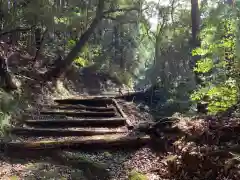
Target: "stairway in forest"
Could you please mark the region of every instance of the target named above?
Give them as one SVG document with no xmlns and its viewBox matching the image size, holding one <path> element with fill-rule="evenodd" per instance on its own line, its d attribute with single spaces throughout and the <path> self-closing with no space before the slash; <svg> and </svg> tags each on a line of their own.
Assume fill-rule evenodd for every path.
<svg viewBox="0 0 240 180">
<path fill-rule="evenodd" d="M 112 98 L 99 98 L 84 99 L 59 99 L 55 100 L 56 105 L 47 105 L 38 112 L 38 119 L 30 116 L 23 121 L 23 125 L 20 127 L 15 127 L 10 130 L 10 134 L 14 135 L 18 139 L 0 143 L 1 147 L 12 149 L 27 149 L 31 150 L 42 149 L 76 148 L 89 150 L 101 148 L 128 147 L 138 147 L 147 144 L 151 137 L 143 135 L 139 136 L 130 134 L 133 128 L 127 116 L 123 111 L 116 100 Z"/>
</svg>

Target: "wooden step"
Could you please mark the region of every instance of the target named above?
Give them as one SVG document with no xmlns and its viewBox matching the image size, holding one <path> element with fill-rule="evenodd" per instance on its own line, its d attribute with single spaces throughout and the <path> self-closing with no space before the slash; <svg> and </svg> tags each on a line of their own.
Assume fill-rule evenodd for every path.
<svg viewBox="0 0 240 180">
<path fill-rule="evenodd" d="M 100 107 L 88 106 L 77 104 L 79 105 L 63 105 L 59 104 L 61 105 L 49 106 L 45 106 L 44 108 L 50 109 L 54 110 L 52 109 L 70 110 L 82 110 L 87 111 L 102 112 L 110 112 L 115 111 L 115 108 L 113 107 Z"/>
<path fill-rule="evenodd" d="M 72 98 L 70 99 L 57 99 L 53 100 L 57 103 L 62 104 L 70 104 L 74 105 L 79 104 L 83 105 L 88 106 L 106 107 L 108 104 L 112 104 L 112 99 L 110 98 L 100 98 L 84 99 L 76 99 Z"/>
<path fill-rule="evenodd" d="M 96 119 L 53 119 L 35 120 L 25 120 L 24 123 L 30 126 L 35 127 L 115 127 L 124 126 L 126 122 L 125 118 L 108 118 L 102 119 L 104 118 L 100 118 Z"/>
<path fill-rule="evenodd" d="M 114 105 L 115 105 L 116 109 L 120 115 L 121 116 L 126 119 L 126 124 L 129 130 L 132 129 L 134 128 L 132 127 L 134 127 L 132 123 L 128 118 L 128 116 L 124 113 L 122 109 L 119 105 L 115 99 L 112 100 Z"/>
<path fill-rule="evenodd" d="M 49 128 L 40 128 L 22 127 L 14 127 L 16 128 L 12 128 L 10 131 L 11 134 L 29 136 L 54 136 L 58 137 L 63 136 L 90 136 L 97 135 L 112 134 L 127 133 L 127 129 L 120 128 L 116 129 L 100 128 L 89 129 L 85 128 L 63 128 L 59 129 L 57 128 L 53 129 Z"/>
<path fill-rule="evenodd" d="M 108 148 L 112 149 L 117 147 L 121 147 L 125 149 L 130 147 L 133 148 L 140 147 L 149 143 L 151 138 L 148 136 L 130 136 L 127 134 L 124 134 L 120 135 L 106 135 L 96 136 L 77 138 L 70 138 L 72 137 L 62 139 L 50 140 L 47 139 L 41 140 L 34 139 L 36 140 L 17 141 L 13 142 L 14 141 L 6 142 L 0 142 L 0 146 L 1 150 L 26 150 L 36 150 L 57 149 L 68 149 L 77 148 L 83 150 L 95 150 Z"/>
<path fill-rule="evenodd" d="M 113 111 L 109 112 L 81 112 L 65 111 L 53 111 L 49 110 L 51 111 L 40 111 L 40 115 L 52 115 L 63 116 L 80 117 L 92 117 L 90 118 L 99 117 L 113 117 L 117 115 L 117 113 Z"/>
</svg>

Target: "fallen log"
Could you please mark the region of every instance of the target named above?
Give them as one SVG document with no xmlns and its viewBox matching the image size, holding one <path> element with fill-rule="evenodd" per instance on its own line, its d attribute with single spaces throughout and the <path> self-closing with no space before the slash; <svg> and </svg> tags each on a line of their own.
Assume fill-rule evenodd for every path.
<svg viewBox="0 0 240 180">
<path fill-rule="evenodd" d="M 116 113 L 114 111 L 108 112 L 81 112 L 65 111 L 40 111 L 40 114 L 43 115 L 58 115 L 62 116 L 60 115 L 75 117 L 94 117 L 92 118 L 97 117 L 112 117 L 116 116 Z"/>
<path fill-rule="evenodd" d="M 70 104 L 75 105 L 79 104 L 87 106 L 98 106 L 96 107 L 100 106 L 105 107 L 109 104 L 112 104 L 112 99 L 110 98 L 93 98 L 91 99 L 57 99 L 53 100 L 57 103 L 62 104 Z"/>
<path fill-rule="evenodd" d="M 26 124 L 33 127 L 115 127 L 124 126 L 125 124 L 125 118 L 110 118 L 106 119 L 53 119 L 35 120 L 26 120 L 24 121 L 25 123 Z"/>
<path fill-rule="evenodd" d="M 77 104 L 79 105 L 65 105 L 49 106 L 45 108 L 54 109 L 56 109 L 69 110 L 67 109 L 76 110 L 74 109 L 79 110 L 91 111 L 100 112 L 108 112 L 115 111 L 115 108 L 113 107 L 100 107 L 88 106 Z"/>
<path fill-rule="evenodd" d="M 115 105 L 118 112 L 122 117 L 126 119 L 126 122 L 128 129 L 133 129 L 133 125 L 129 119 L 128 119 L 127 115 L 126 115 L 118 104 L 116 100 L 114 99 L 112 100 L 114 104 Z"/>
<path fill-rule="evenodd" d="M 137 91 L 135 92 L 126 93 L 124 94 L 115 96 L 114 99 L 122 99 L 128 101 L 139 100 L 143 100 L 145 98 L 146 94 L 146 92 L 144 91 Z"/>
<path fill-rule="evenodd" d="M 148 136 L 129 136 L 125 134 L 125 135 L 100 136 L 93 136 L 89 138 L 81 138 L 73 140 L 66 140 L 68 139 L 60 140 L 53 140 L 41 141 L 43 140 L 36 141 L 12 142 L 0 142 L 1 147 L 0 145 L 1 150 L 34 150 L 56 149 L 74 149 L 76 148 L 85 150 L 89 149 L 90 150 L 103 149 L 108 148 L 112 149 L 117 147 L 128 148 L 135 148 L 140 147 L 146 145 L 151 142 L 149 141 L 152 139 Z"/>
<path fill-rule="evenodd" d="M 173 125 L 174 123 L 179 121 L 180 119 L 172 117 L 165 117 L 156 122 L 146 122 L 140 123 L 136 126 L 135 126 L 134 130 L 136 131 L 143 132 L 149 134 L 156 134 L 160 132 L 165 133 L 179 133 L 182 131 L 177 127 L 173 127 Z"/>
<path fill-rule="evenodd" d="M 11 134 L 19 135 L 36 136 L 50 136 L 54 137 L 65 136 L 91 136 L 95 135 L 114 134 L 125 133 L 128 131 L 125 129 L 100 129 L 102 128 L 94 129 L 76 128 L 57 129 L 43 128 L 36 128 L 22 127 L 18 127 L 16 128 L 12 128 L 10 131 Z"/>
</svg>

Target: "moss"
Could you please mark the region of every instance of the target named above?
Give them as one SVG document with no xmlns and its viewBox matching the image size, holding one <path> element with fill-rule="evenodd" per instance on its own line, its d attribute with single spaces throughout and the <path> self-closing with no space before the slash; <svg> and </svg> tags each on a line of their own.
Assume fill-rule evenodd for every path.
<svg viewBox="0 0 240 180">
<path fill-rule="evenodd" d="M 112 154 L 110 152 L 106 151 L 102 154 L 104 154 L 104 156 L 108 157 L 106 158 L 111 158 L 112 156 Z"/>
<path fill-rule="evenodd" d="M 14 176 L 10 176 L 9 179 L 12 180 L 17 180 L 21 179 L 17 176 L 13 175 Z"/>
<path fill-rule="evenodd" d="M 148 180 L 147 176 L 139 172 L 135 171 L 131 171 L 129 174 L 129 178 L 127 179 L 132 180 Z"/>
</svg>

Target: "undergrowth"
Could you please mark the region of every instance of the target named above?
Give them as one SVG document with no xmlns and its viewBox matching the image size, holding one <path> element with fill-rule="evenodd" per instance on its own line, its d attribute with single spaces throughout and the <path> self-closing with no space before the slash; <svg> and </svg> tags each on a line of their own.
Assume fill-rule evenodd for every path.
<svg viewBox="0 0 240 180">
<path fill-rule="evenodd" d="M 16 113 L 19 102 L 17 97 L 19 96 L 15 94 L 10 94 L 4 91 L 5 90 L 0 90 L 0 136 L 3 136 L 5 134 L 6 130 L 10 125 L 11 123 L 10 121 L 14 112 Z"/>
</svg>

